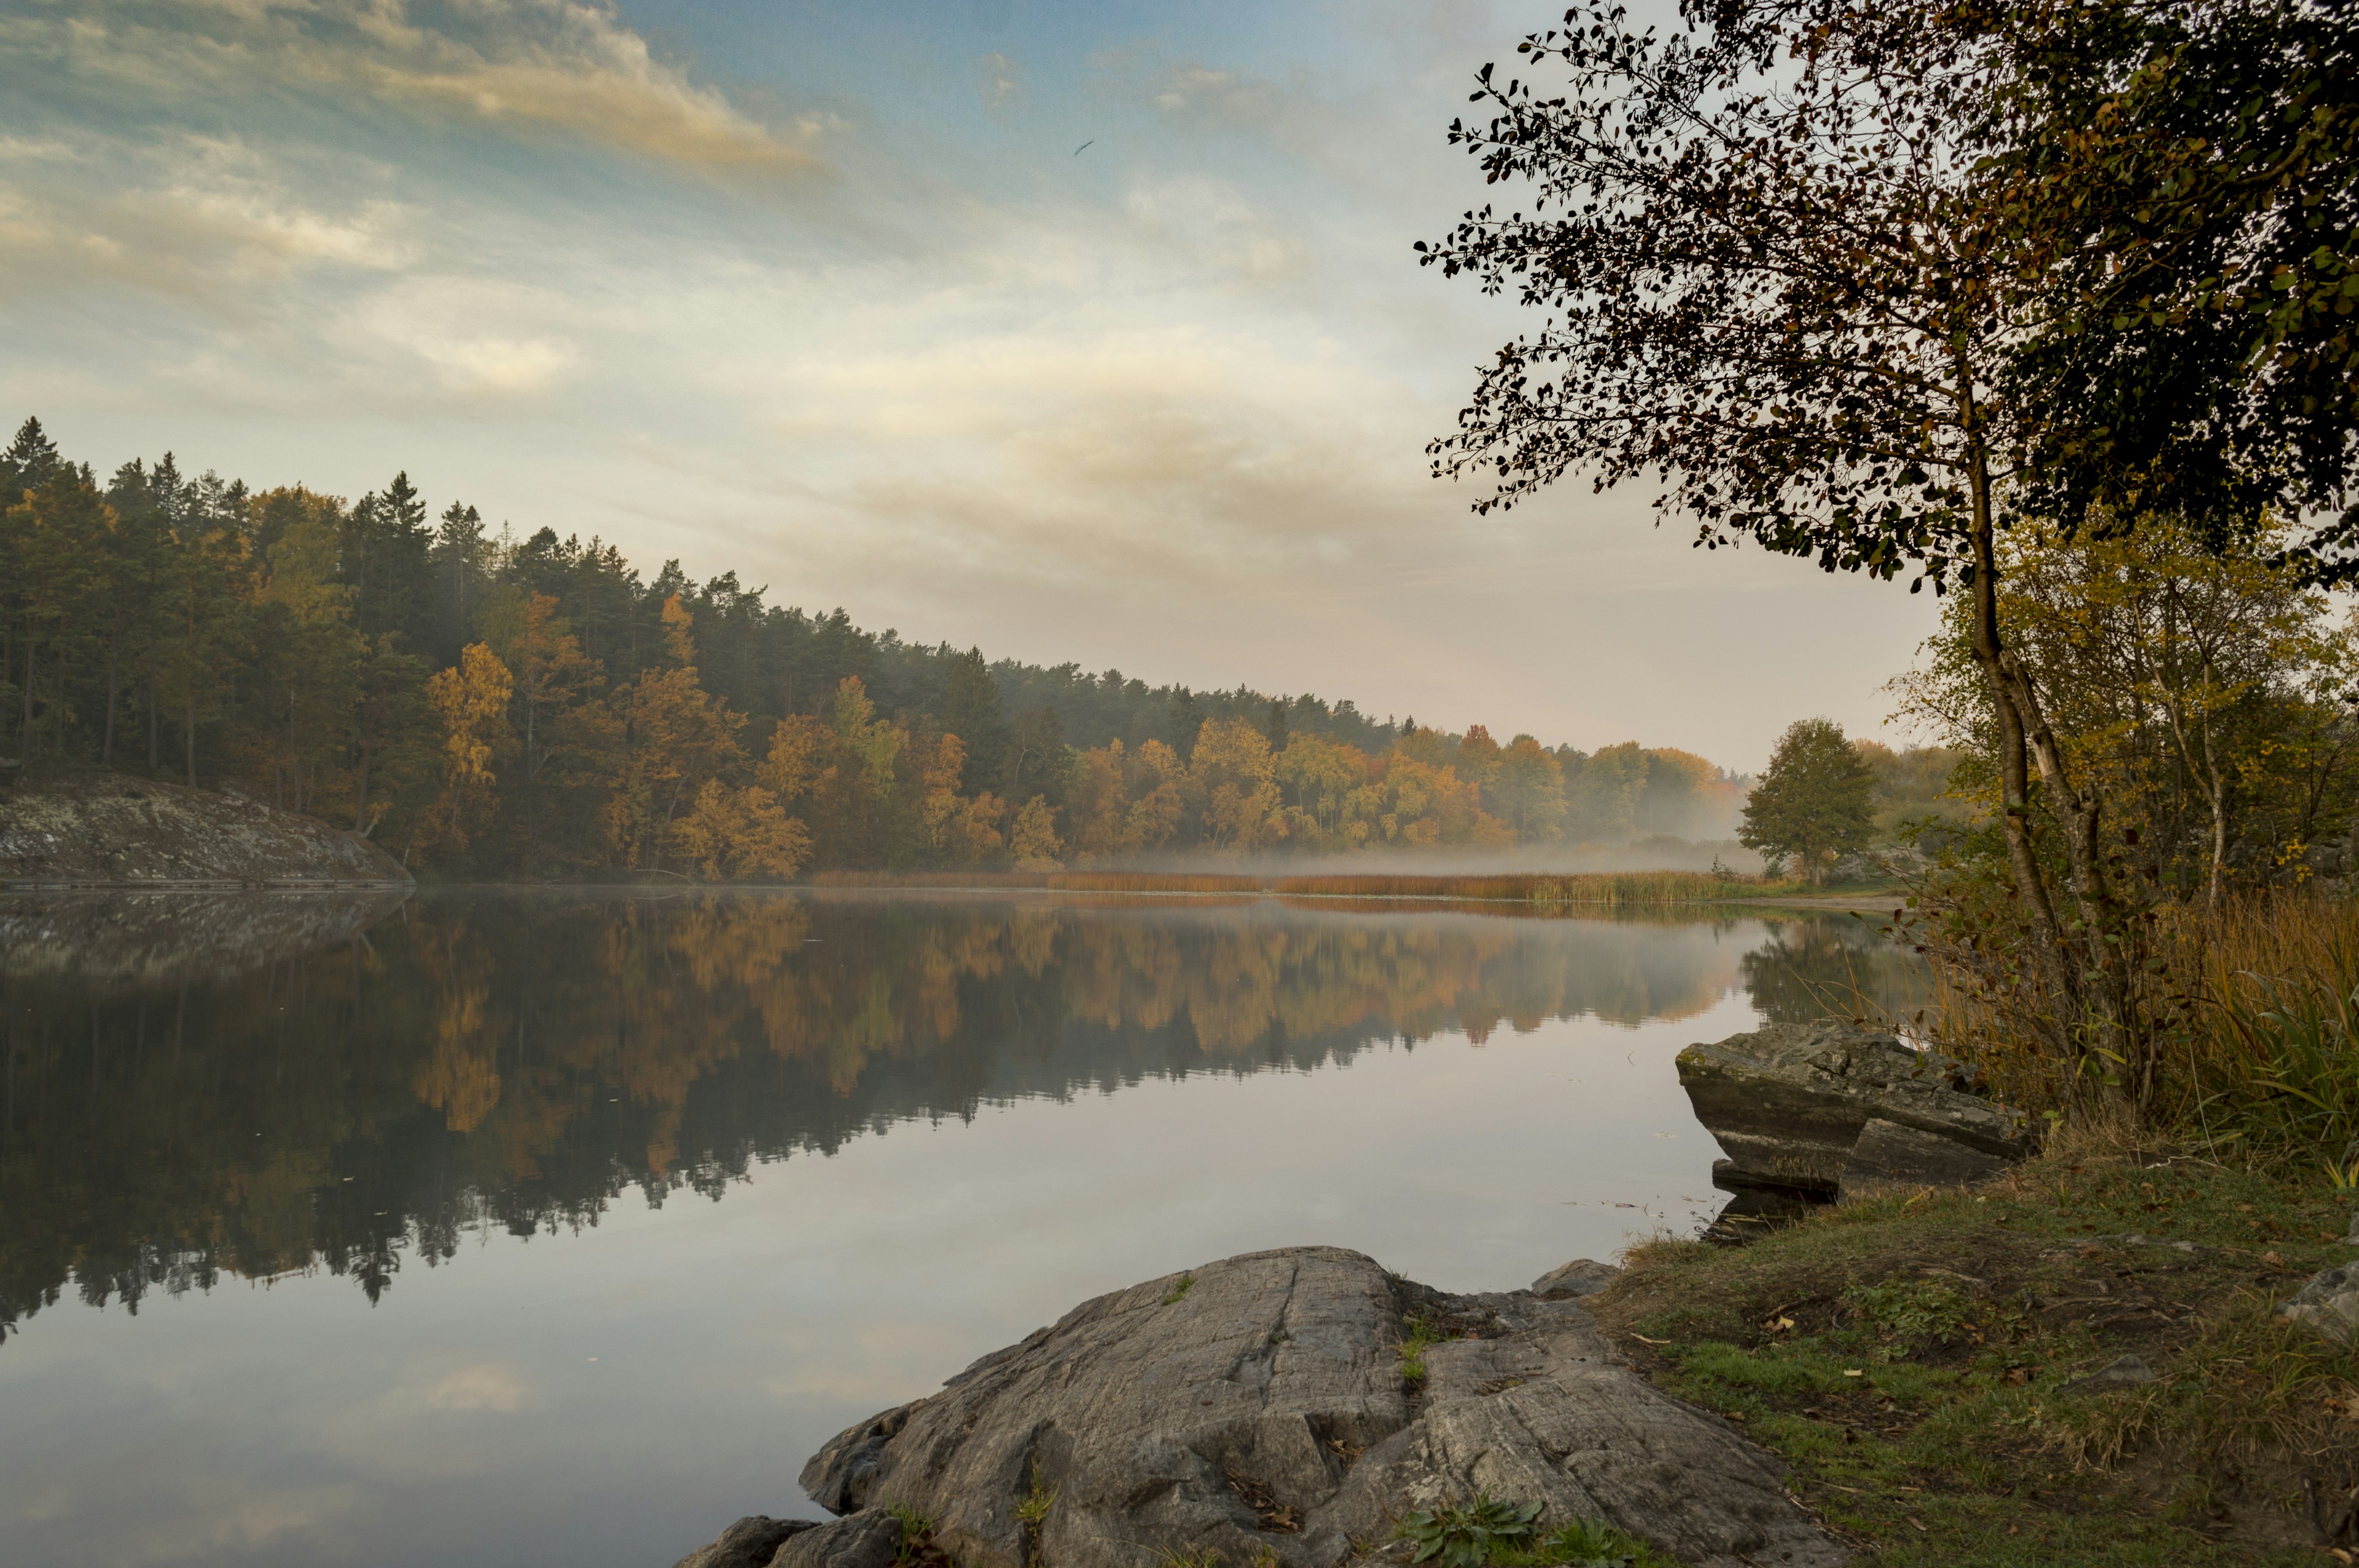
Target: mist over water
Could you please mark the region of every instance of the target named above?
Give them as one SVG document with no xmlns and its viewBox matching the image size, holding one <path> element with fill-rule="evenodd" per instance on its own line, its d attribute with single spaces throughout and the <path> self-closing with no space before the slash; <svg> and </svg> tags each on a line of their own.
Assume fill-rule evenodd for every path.
<svg viewBox="0 0 2359 1568">
<path fill-rule="evenodd" d="M 1648 836 L 1623 843 L 1527 843 L 1495 849 L 1375 848 L 1341 855 L 1263 853 L 1215 858 L 1200 855 L 1137 858 L 1121 862 L 1125 869 L 1179 872 L 1233 872 L 1275 877 L 1346 876 L 1377 874 L 1428 877 L 1633 871 L 1708 871 L 1716 867 L 1743 876 L 1759 875 L 1766 867 L 1761 855 L 1733 839 L 1690 839 L 1669 836 Z"/>
<path fill-rule="evenodd" d="M 818 1443 L 1101 1292 L 1245 1249 L 1316 1241 L 1362 1248 L 1401 1271 L 1451 1288 L 1512 1288 L 1573 1255 L 1608 1256 L 1631 1233 L 1690 1228 L 1714 1209 L 1710 1158 L 1669 1064 L 1680 1046 L 1778 1018 L 1913 1005 L 1910 961 L 1856 919 L 1693 909 L 1613 918 L 1236 899 L 702 893 L 661 897 L 518 891 L 429 894 L 375 917 L 245 917 L 256 946 L 210 980 L 165 961 L 127 963 L 74 901 L 10 901 L 5 917 L 63 933 L 39 965 L 2 972 L 7 1053 L 0 1105 L 0 1459 L 9 1562 L 665 1563 L 746 1511 L 808 1511 L 790 1477 Z"/>
</svg>

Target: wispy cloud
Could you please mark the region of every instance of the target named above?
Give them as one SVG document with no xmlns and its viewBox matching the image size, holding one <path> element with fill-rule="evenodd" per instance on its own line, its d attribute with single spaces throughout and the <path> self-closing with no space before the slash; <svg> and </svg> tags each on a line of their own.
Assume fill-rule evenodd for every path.
<svg viewBox="0 0 2359 1568">
<path fill-rule="evenodd" d="M 141 92 L 151 105 L 238 90 L 266 100 L 301 92 L 352 94 L 430 120 L 455 117 L 513 133 L 559 135 L 674 164 L 800 174 L 819 172 L 821 122 L 808 118 L 782 126 L 762 123 L 652 50 L 606 6 L 585 0 L 476 0 L 433 7 L 390 0 L 81 0 L 69 11 L 57 5 L 0 23 L 0 52 Z"/>
</svg>

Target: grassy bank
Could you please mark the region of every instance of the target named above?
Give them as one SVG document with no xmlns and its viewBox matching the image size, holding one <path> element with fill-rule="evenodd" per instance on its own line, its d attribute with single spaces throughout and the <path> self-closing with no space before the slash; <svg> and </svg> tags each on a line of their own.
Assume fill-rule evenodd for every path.
<svg viewBox="0 0 2359 1568">
<path fill-rule="evenodd" d="M 1625 1275 L 1591 1305 L 1639 1367 L 1668 1390 L 1731 1419 L 1792 1465 L 1789 1487 L 1874 1568 L 1960 1565 L 2315 1563 L 2306 1487 L 2331 1516 L 2359 1484 L 2359 1357 L 2273 1312 L 2315 1269 L 2359 1258 L 2359 1249 L 2338 1246 L 2353 1206 L 2324 1176 L 2290 1180 L 2180 1157 L 2123 1153 L 2043 1158 L 1986 1192 L 1900 1195 L 1838 1206 L 1741 1250 L 1666 1239 L 1635 1249 Z M 2143 1357 L 2158 1379 L 2139 1386 L 2071 1388 L 2128 1354 Z"/>
<path fill-rule="evenodd" d="M 1536 904 L 1630 905 L 1804 896 L 1831 891 L 1797 881 L 1683 871 L 1438 875 L 1335 874 L 1278 876 L 1163 871 L 951 872 L 897 873 L 822 871 L 811 879 L 820 887 L 999 889 L 1145 893 L 1266 893 L 1279 896 L 1476 901 Z"/>
</svg>

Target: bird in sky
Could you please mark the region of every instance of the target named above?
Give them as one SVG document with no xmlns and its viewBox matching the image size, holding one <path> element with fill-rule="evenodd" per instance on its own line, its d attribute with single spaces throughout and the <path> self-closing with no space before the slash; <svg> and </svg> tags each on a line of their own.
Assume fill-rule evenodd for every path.
<svg viewBox="0 0 2359 1568">
<path fill-rule="evenodd" d="M 1087 146 L 1093 145 L 1094 137 L 1083 143 L 1074 150 L 1073 156 L 1077 157 L 1081 151 L 1085 150 Z"/>
</svg>

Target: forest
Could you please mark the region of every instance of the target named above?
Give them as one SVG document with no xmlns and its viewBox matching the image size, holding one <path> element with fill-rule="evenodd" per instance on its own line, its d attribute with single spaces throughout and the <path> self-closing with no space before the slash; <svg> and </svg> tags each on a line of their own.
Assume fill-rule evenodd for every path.
<svg viewBox="0 0 2359 1568">
<path fill-rule="evenodd" d="M 842 608 L 823 614 L 774 605 L 731 571 L 697 585 L 671 560 L 648 579 L 612 544 L 538 532 L 518 541 L 457 501 L 435 514 L 403 473 L 357 500 L 186 474 L 172 456 L 126 462 L 103 481 L 26 419 L 0 464 L 0 776 L 95 765 L 243 794 L 366 834 L 414 871 L 453 877 L 564 878 L 622 874 L 775 881 L 815 870 L 1050 869 L 1210 854 L 1534 847 L 1726 835 L 1746 781 L 1691 752 L 1625 742 L 1593 752 L 1374 718 L 1348 700 L 1212 690 L 1010 661 L 862 630 Z"/>
</svg>

